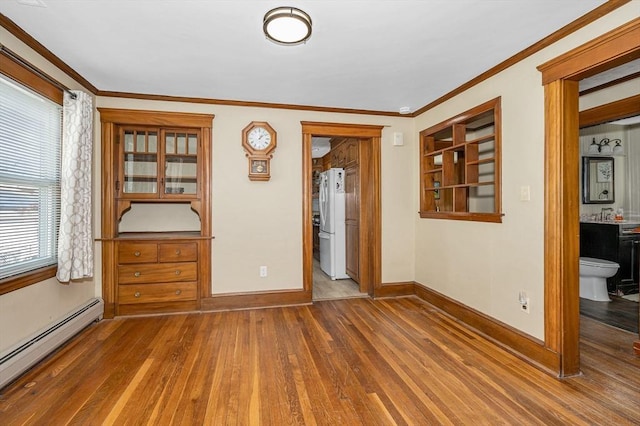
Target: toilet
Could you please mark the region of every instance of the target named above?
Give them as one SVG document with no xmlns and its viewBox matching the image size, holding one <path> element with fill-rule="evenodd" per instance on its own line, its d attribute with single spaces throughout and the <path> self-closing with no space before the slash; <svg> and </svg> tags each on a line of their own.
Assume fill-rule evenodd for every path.
<svg viewBox="0 0 640 426">
<path fill-rule="evenodd" d="M 585 257 L 580 257 L 579 270 L 580 297 L 586 299 L 597 301 L 610 301 L 607 289 L 606 279 L 616 274 L 619 268 L 619 264 L 611 261 L 600 259 Z"/>
</svg>

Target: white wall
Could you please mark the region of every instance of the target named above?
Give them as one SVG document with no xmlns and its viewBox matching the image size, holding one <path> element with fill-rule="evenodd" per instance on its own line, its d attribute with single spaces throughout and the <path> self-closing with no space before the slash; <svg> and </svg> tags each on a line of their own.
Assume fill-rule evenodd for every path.
<svg viewBox="0 0 640 426">
<path fill-rule="evenodd" d="M 382 145 L 382 282 L 412 281 L 414 277 L 413 236 L 413 203 L 414 191 L 412 167 L 414 131 L 410 118 L 372 116 L 277 109 L 149 101 L 101 97 L 97 101 L 99 107 L 210 113 L 216 115 L 213 124 L 212 203 L 213 240 L 212 247 L 212 290 L 214 294 L 235 293 L 302 288 L 302 144 L 301 121 L 313 121 L 384 125 Z M 277 132 L 278 144 L 271 162 L 271 180 L 267 182 L 251 182 L 247 176 L 247 159 L 241 144 L 241 131 L 250 121 L 267 121 Z M 392 147 L 393 132 L 404 133 L 405 147 Z M 268 278 L 259 278 L 260 265 L 268 266 Z"/>
<path fill-rule="evenodd" d="M 100 285 L 99 277 L 94 280 L 86 280 L 65 285 L 61 284 L 54 278 L 0 296 L 0 352 L 21 341 L 52 322 L 64 316 L 96 295 L 100 294 Z M 42 58 L 0 26 L 0 39 L 5 46 L 68 87 L 74 89 L 84 90 L 81 86 Z M 100 251 L 95 251 L 96 263 L 94 267 L 98 274 L 100 270 Z M 94 179 L 95 194 L 100 198 L 99 182 Z M 99 176 L 99 164 L 94 156 L 94 167 L 98 167 L 93 176 Z M 99 214 L 95 207 L 94 202 L 94 211 Z"/>
<path fill-rule="evenodd" d="M 502 176 L 503 224 L 431 219 L 420 219 L 416 214 L 416 281 L 535 337 L 544 339 L 544 252 L 544 96 L 540 73 L 537 66 L 637 17 L 640 2 L 633 1 L 547 48 L 416 118 L 417 132 L 498 96 L 502 98 Z M 526 291 L 531 300 L 531 314 L 522 313 L 518 301 L 518 293 L 522 290 Z M 519 201 L 521 186 L 531 186 L 531 201 Z M 415 147 L 414 182 L 418 182 L 418 149 Z M 419 204 L 415 199 L 414 210 L 418 212 Z"/>
</svg>

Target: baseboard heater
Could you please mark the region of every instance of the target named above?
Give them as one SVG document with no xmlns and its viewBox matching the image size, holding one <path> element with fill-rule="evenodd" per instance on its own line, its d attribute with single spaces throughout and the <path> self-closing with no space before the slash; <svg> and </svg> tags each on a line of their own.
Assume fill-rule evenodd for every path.
<svg viewBox="0 0 640 426">
<path fill-rule="evenodd" d="M 104 308 L 104 302 L 98 298 L 94 298 L 60 320 L 43 329 L 0 354 L 0 390 L 24 372 L 64 343 L 92 322 L 102 319 Z"/>
</svg>

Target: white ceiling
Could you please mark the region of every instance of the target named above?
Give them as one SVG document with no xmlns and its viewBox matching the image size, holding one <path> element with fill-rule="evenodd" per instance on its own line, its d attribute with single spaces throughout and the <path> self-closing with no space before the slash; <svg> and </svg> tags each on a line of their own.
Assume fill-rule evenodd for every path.
<svg viewBox="0 0 640 426">
<path fill-rule="evenodd" d="M 100 90 L 149 94 L 398 112 L 402 106 L 415 111 L 545 37 L 605 2 L 598 0 L 313 0 L 279 2 L 268 0 L 19 0 L 41 6 L 24 5 L 15 0 L 0 0 L 0 11 Z M 306 44 L 291 47 L 277 45 L 266 40 L 262 32 L 262 20 L 266 11 L 278 6 L 296 6 L 307 12 L 313 20 L 313 35 Z"/>
</svg>

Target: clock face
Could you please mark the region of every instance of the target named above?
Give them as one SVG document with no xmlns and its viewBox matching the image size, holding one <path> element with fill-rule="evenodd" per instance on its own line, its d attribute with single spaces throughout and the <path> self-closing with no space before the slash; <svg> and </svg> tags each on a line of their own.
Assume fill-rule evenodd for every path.
<svg viewBox="0 0 640 426">
<path fill-rule="evenodd" d="M 271 143 L 271 135 L 265 128 L 261 127 L 254 127 L 247 136 L 247 141 L 251 147 L 257 150 L 263 150 L 267 148 Z"/>
</svg>

